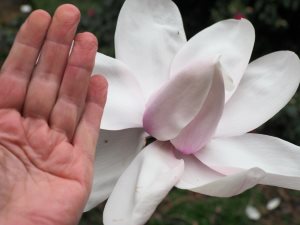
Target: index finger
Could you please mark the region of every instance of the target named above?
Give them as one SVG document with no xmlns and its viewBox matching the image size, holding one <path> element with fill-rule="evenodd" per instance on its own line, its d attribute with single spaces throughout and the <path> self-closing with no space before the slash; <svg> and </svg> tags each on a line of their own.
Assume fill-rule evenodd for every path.
<svg viewBox="0 0 300 225">
<path fill-rule="evenodd" d="M 35 10 L 28 18 L 22 26 L 16 37 L 11 50 L 1 69 L 0 76 L 0 108 L 15 108 L 19 110 L 22 108 L 30 78 L 37 61 L 39 53 L 51 21 L 50 15 L 46 12 L 42 10 Z"/>
<path fill-rule="evenodd" d="M 16 37 L 13 45 L 7 58 L 2 66 L 1 73 L 7 73 L 11 76 L 17 76 L 21 78 L 29 79 L 31 75 L 33 69 L 36 63 L 39 53 L 47 32 L 49 26 L 51 21 L 51 17 L 46 11 L 40 10 L 36 10 L 30 15 L 21 27 Z"/>
</svg>

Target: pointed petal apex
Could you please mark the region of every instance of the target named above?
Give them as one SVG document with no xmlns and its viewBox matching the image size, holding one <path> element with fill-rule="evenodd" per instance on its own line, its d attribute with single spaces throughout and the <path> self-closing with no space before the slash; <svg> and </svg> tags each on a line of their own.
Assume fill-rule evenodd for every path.
<svg viewBox="0 0 300 225">
<path fill-rule="evenodd" d="M 194 119 L 185 127 L 184 127 L 176 138 L 171 140 L 172 143 L 176 148 L 178 150 L 185 154 L 190 154 L 194 153 L 198 151 L 208 143 L 214 133 L 217 126 L 222 115 L 223 110 L 224 106 L 225 94 L 223 79 L 220 63 L 217 62 L 216 72 L 214 75 L 211 87 L 208 94 L 207 98 L 201 109 Z"/>
<path fill-rule="evenodd" d="M 217 72 L 218 58 L 215 57 L 200 61 L 194 61 L 184 68 L 157 92 L 149 101 L 146 106 L 146 110 L 144 114 L 143 121 L 144 127 L 147 132 L 159 140 L 169 140 L 175 138 L 183 128 L 187 126 L 195 117 L 198 114 L 206 100 L 212 85 L 215 73 Z"/>
</svg>

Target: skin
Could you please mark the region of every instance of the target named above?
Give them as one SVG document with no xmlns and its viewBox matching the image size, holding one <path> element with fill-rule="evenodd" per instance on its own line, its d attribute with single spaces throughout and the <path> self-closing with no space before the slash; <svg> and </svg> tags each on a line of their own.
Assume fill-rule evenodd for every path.
<svg viewBox="0 0 300 225">
<path fill-rule="evenodd" d="M 47 12 L 40 10 L 34 11 L 25 22 L 17 35 L 13 46 L 0 72 L 0 224 L 11 225 L 70 225 L 77 224 L 89 195 L 92 183 L 94 154 L 99 131 L 99 126 L 106 98 L 107 86 L 106 80 L 100 76 L 91 76 L 98 44 L 96 38 L 90 33 L 75 34 L 80 18 L 80 12 L 75 6 L 67 4 L 59 7 L 52 18 Z M 70 54 L 71 44 L 74 39 L 74 45 Z"/>
</svg>

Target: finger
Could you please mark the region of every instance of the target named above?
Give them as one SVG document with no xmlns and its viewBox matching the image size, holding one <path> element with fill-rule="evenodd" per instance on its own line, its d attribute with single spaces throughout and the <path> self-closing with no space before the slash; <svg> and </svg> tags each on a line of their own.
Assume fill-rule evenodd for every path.
<svg viewBox="0 0 300 225">
<path fill-rule="evenodd" d="M 94 66 L 96 51 L 98 46 L 96 37 L 90 33 L 81 33 L 76 36 L 73 50 L 69 59 L 59 93 L 59 95 L 52 112 L 50 118 L 50 124 L 53 129 L 59 130 L 65 133 L 70 141 L 72 138 L 78 122 L 80 118 L 84 107 L 88 89 L 90 77 Z"/>
<path fill-rule="evenodd" d="M 50 15 L 46 12 L 42 10 L 36 10 L 30 15 L 21 27 L 16 37 L 11 50 L 1 69 L 0 78 L 0 96 L 5 96 L 5 98 L 0 97 L 0 107 L 21 109 L 25 98 L 28 83 L 37 60 L 40 50 L 48 29 L 51 19 Z"/>
<path fill-rule="evenodd" d="M 88 157 L 93 160 L 95 153 L 96 145 L 99 133 L 100 127 L 100 123 L 102 116 L 104 107 L 106 100 L 108 84 L 104 77 L 100 76 L 93 76 L 90 81 L 90 84 L 86 101 L 84 112 L 79 124 L 75 133 L 74 138 L 73 144 L 79 148 L 84 150 Z"/>
<path fill-rule="evenodd" d="M 27 79 L 29 79 L 36 62 L 41 47 L 47 32 L 51 19 L 50 15 L 46 12 L 42 10 L 36 10 L 30 15 L 21 27 L 15 39 L 14 43 L 10 52 L 6 60 L 3 65 L 1 73 L 6 73 L 12 76 L 15 76 Z"/>
<path fill-rule="evenodd" d="M 29 87 L 25 103 L 24 114 L 25 116 L 40 117 L 47 120 L 55 103 L 58 92 L 68 59 L 70 50 L 80 18 L 80 12 L 74 5 L 66 4 L 59 7 L 54 14 L 44 45 L 43 45 L 39 61 L 34 71 Z"/>
</svg>

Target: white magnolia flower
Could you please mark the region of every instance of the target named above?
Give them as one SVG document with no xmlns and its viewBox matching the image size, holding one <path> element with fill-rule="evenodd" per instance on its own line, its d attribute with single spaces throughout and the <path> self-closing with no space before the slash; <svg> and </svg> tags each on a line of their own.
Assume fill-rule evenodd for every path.
<svg viewBox="0 0 300 225">
<path fill-rule="evenodd" d="M 284 107 L 296 91 L 300 80 L 300 61 L 294 53 L 287 51 L 279 51 L 257 59 L 248 65 L 254 42 L 254 29 L 248 20 L 226 20 L 215 24 L 200 32 L 187 42 L 180 14 L 175 4 L 170 0 L 126 0 L 120 13 L 115 36 L 116 59 L 98 53 L 94 73 L 105 75 L 109 83 L 109 90 L 107 103 L 102 124 L 102 136 L 96 162 L 94 187 L 87 209 L 91 208 L 107 197 L 117 178 L 133 157 L 138 154 L 119 179 L 106 205 L 104 213 L 104 225 L 140 225 L 145 223 L 160 202 L 173 186 L 212 196 L 227 197 L 236 195 L 258 184 L 272 185 L 300 190 L 300 148 L 292 144 L 271 136 L 247 133 L 262 124 Z M 157 140 L 137 154 L 144 143 L 144 130 Z"/>
</svg>

